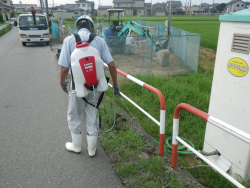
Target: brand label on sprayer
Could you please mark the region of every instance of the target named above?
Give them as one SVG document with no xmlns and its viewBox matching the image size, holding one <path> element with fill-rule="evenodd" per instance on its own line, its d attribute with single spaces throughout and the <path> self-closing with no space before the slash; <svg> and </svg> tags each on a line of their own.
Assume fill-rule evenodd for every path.
<svg viewBox="0 0 250 188">
<path fill-rule="evenodd" d="M 241 77 L 245 76 L 248 72 L 249 71 L 249 67 L 245 60 L 244 60 L 240 58 L 234 58 L 230 59 L 227 65 L 228 70 L 232 75 L 237 77 Z"/>
<path fill-rule="evenodd" d="M 88 64 L 84 64 L 84 69 L 85 67 L 86 72 L 92 72 L 93 70 L 93 63 L 86 63 Z"/>
</svg>

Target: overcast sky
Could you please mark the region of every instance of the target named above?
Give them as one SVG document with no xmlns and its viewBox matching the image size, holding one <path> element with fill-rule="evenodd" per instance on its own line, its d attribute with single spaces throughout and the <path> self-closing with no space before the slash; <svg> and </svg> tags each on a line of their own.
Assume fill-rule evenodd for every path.
<svg viewBox="0 0 250 188">
<path fill-rule="evenodd" d="M 204 3 L 213 4 L 213 2 L 216 3 L 226 3 L 230 1 L 231 0 L 191 0 L 191 1 L 192 5 L 197 4 L 197 5 L 201 3 L 201 2 Z M 54 0 L 54 4 L 56 5 L 65 4 L 74 4 L 75 2 L 75 0 Z M 34 4 L 40 2 L 40 0 L 21 0 L 23 4 Z M 100 0 L 100 4 L 103 5 L 113 5 L 113 0 Z M 154 4 L 158 2 L 160 3 L 165 2 L 167 1 L 165 0 L 152 0 L 153 5 Z M 99 0 L 89 0 L 95 2 L 95 8 L 97 8 L 99 4 Z M 190 1 L 190 0 L 179 0 L 183 3 L 181 4 L 187 4 L 185 3 Z M 52 6 L 53 0 L 48 0 L 49 7 L 50 6 Z M 17 4 L 21 1 L 19 0 L 13 0 L 14 5 L 15 4 Z M 151 0 L 147 0 L 144 2 L 148 3 L 151 3 Z M 246 0 L 248 1 L 250 0 Z"/>
</svg>

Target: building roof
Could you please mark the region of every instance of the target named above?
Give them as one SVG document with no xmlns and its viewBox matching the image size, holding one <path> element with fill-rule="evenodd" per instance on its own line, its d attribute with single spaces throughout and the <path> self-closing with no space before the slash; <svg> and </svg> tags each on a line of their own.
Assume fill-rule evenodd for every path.
<svg viewBox="0 0 250 188">
<path fill-rule="evenodd" d="M 232 4 L 238 1 L 240 1 L 244 3 L 246 3 L 241 0 L 231 0 L 230 2 L 226 3 L 227 5 Z"/>
<path fill-rule="evenodd" d="M 134 3 L 134 0 L 113 0 L 113 3 Z"/>
<path fill-rule="evenodd" d="M 181 1 L 172 1 L 171 4 L 173 6 L 182 6 L 182 5 Z M 171 1 L 167 1 L 168 7 L 170 3 L 170 2 Z"/>
<path fill-rule="evenodd" d="M 98 9 L 99 10 L 111 9 L 113 7 L 111 6 L 99 6 Z"/>
<path fill-rule="evenodd" d="M 69 11 L 79 11 L 84 10 L 78 7 L 72 7 L 67 9 Z"/>
<path fill-rule="evenodd" d="M 75 1 L 75 3 L 91 3 L 91 2 L 84 0 L 78 0 L 80 1 Z"/>
<path fill-rule="evenodd" d="M 166 6 L 166 3 L 155 3 L 157 4 L 153 4 L 152 6 Z M 173 1 L 172 0 L 172 2 L 173 2 Z"/>
</svg>

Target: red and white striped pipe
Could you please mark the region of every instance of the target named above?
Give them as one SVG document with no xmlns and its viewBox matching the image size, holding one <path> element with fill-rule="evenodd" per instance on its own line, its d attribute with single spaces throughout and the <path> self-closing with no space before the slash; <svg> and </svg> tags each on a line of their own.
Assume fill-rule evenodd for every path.
<svg viewBox="0 0 250 188">
<path fill-rule="evenodd" d="M 231 182 L 238 187 L 243 188 L 245 187 L 242 185 L 232 177 L 222 170 L 216 165 L 212 162 L 208 160 L 205 156 L 200 153 L 187 143 L 178 136 L 179 126 L 179 121 L 180 111 L 183 109 L 199 117 L 204 120 L 221 129 L 249 144 L 250 144 L 250 135 L 226 123 L 209 115 L 206 113 L 188 104 L 182 103 L 176 107 L 174 112 L 173 127 L 172 148 L 172 157 L 171 166 L 174 168 L 178 167 L 177 166 L 177 153 L 178 141 L 180 142 L 209 165 Z"/>
<path fill-rule="evenodd" d="M 149 85 L 134 77 L 118 69 L 116 69 L 119 74 L 138 84 L 143 87 L 151 91 L 157 95 L 160 101 L 160 130 L 159 147 L 159 155 L 164 155 L 164 145 L 165 127 L 165 112 L 166 108 L 165 105 L 165 100 L 163 94 L 157 89 Z M 104 66 L 108 67 L 108 65 L 104 63 Z"/>
<path fill-rule="evenodd" d="M 181 103 L 176 107 L 174 112 L 173 127 L 172 147 L 172 161 L 171 166 L 174 168 L 176 168 L 177 164 L 177 151 L 178 143 L 177 138 L 180 139 L 178 136 L 179 122 L 180 111 L 183 109 L 190 112 L 191 113 L 212 124 L 213 125 L 225 131 L 243 141 L 249 144 L 250 144 L 250 135 L 220 120 L 211 116 L 204 112 L 190 105 L 185 103 Z"/>
</svg>

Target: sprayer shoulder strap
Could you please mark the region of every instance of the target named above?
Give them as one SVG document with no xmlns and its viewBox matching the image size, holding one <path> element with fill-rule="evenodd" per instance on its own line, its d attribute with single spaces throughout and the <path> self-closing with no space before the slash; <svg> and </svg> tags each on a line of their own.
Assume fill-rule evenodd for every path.
<svg viewBox="0 0 250 188">
<path fill-rule="evenodd" d="M 95 105 L 88 102 L 85 97 L 82 98 L 86 103 L 92 106 L 97 108 L 98 110 L 100 107 L 100 105 L 104 96 L 104 92 L 102 92 L 99 98 L 96 107 Z M 106 77 L 106 80 L 108 84 L 109 82 L 109 77 Z"/>
<path fill-rule="evenodd" d="M 95 34 L 91 33 L 89 36 L 89 41 L 88 39 L 89 44 L 93 41 L 96 36 Z M 75 38 L 76 43 L 81 41 L 81 39 L 79 35 L 80 34 L 73 34 Z"/>
</svg>

